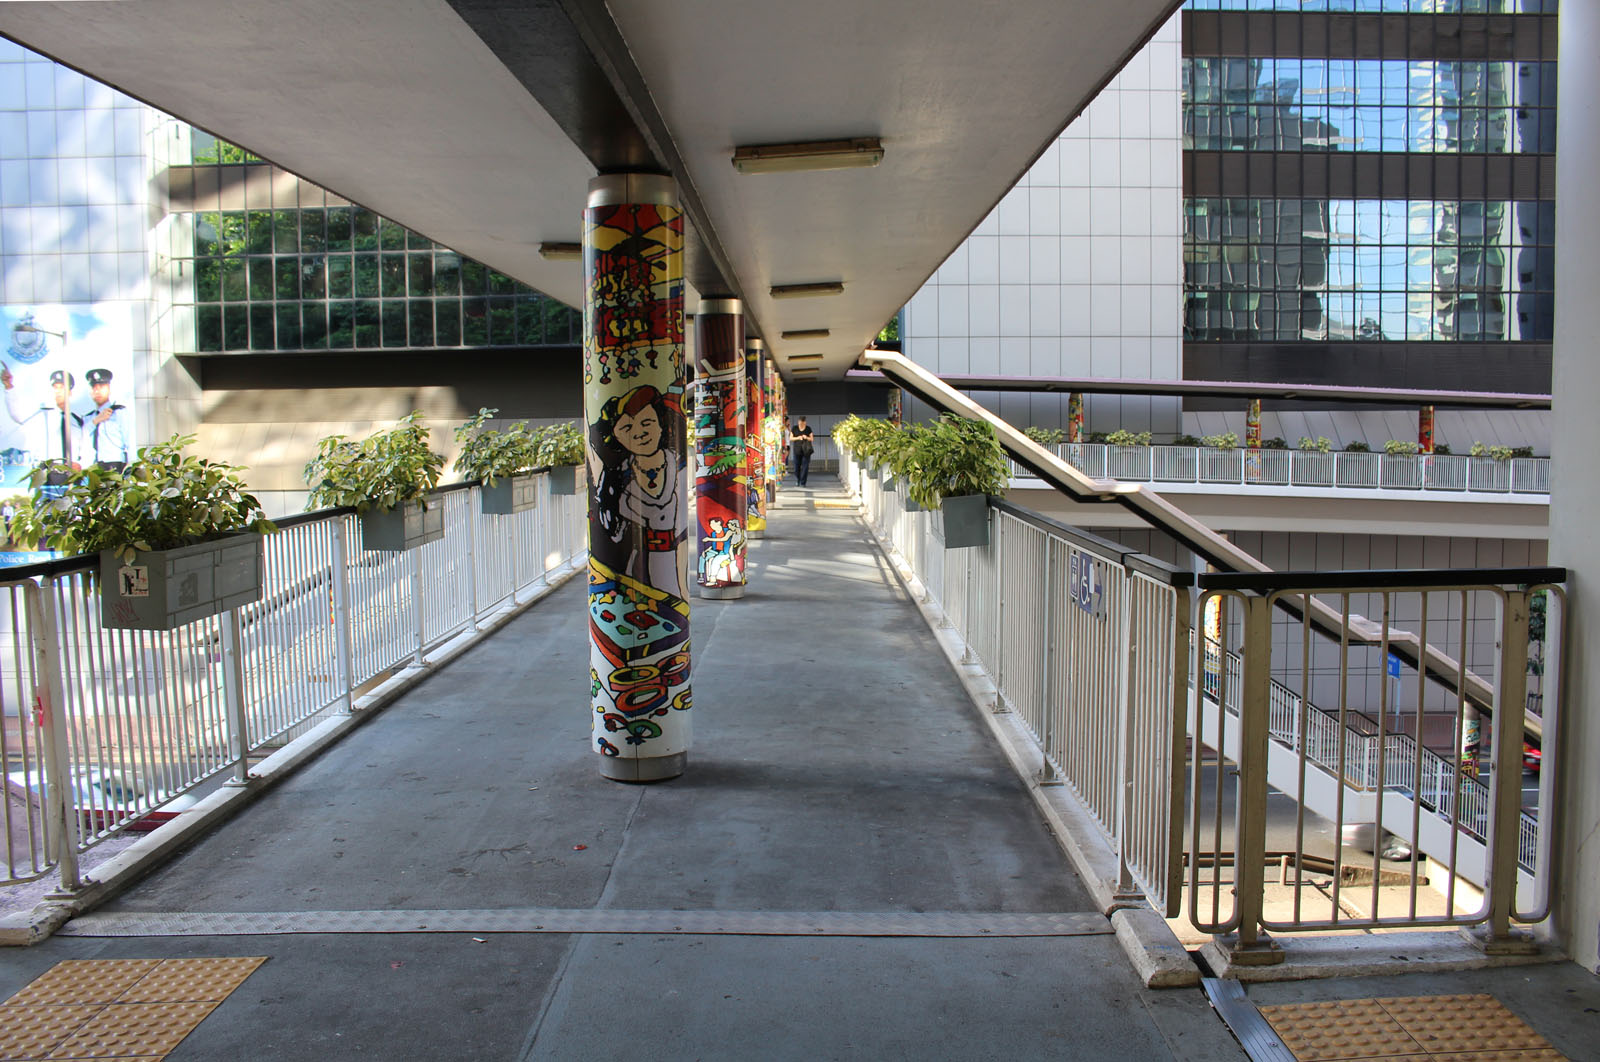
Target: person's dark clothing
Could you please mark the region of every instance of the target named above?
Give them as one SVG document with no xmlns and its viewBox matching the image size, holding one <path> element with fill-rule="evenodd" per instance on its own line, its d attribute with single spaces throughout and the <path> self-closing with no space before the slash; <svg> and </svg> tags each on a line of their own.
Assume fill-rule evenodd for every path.
<svg viewBox="0 0 1600 1062">
<path fill-rule="evenodd" d="M 803 487 L 807 484 L 810 463 L 813 451 L 813 432 L 810 427 L 796 424 L 791 430 L 793 456 L 797 483 Z"/>
</svg>

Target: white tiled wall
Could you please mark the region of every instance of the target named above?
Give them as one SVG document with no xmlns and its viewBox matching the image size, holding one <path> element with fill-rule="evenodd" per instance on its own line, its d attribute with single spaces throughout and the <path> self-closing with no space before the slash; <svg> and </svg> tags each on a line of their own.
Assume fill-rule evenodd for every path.
<svg viewBox="0 0 1600 1062">
<path fill-rule="evenodd" d="M 902 327 L 906 355 L 938 373 L 1013 376 L 1099 376 L 1164 379 L 1181 377 L 1181 175 L 1179 22 L 1175 16 L 1065 131 L 907 305 Z M 1088 405 L 1088 430 L 1180 430 L 1176 401 L 1095 396 Z M 973 396 L 1018 425 L 1062 426 L 1065 421 L 1065 396 L 979 393 Z M 914 403 L 907 415 L 920 419 L 928 412 Z"/>
</svg>

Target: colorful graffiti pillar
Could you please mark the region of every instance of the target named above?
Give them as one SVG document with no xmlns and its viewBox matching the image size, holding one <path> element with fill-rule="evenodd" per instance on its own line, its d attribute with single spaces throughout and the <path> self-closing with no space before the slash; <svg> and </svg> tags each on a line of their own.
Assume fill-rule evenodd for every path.
<svg viewBox="0 0 1600 1062">
<path fill-rule="evenodd" d="M 1084 417 L 1082 392 L 1069 392 L 1066 442 L 1077 443 L 1082 441 Z"/>
<path fill-rule="evenodd" d="M 887 417 L 889 422 L 897 427 L 903 424 L 903 409 L 902 390 L 897 387 L 890 387 L 887 398 Z"/>
<path fill-rule="evenodd" d="M 767 469 L 771 498 L 775 499 L 782 480 L 786 473 L 790 457 L 790 447 L 788 441 L 789 413 L 785 383 L 774 365 L 768 375 L 773 412 L 768 421 L 772 428 L 772 456 Z"/>
<path fill-rule="evenodd" d="M 1247 409 L 1245 441 L 1245 474 L 1248 479 L 1259 480 L 1261 472 L 1261 400 L 1257 398 L 1248 399 Z"/>
<path fill-rule="evenodd" d="M 590 182 L 583 227 L 584 270 L 584 369 L 589 481 L 589 599 L 592 736 L 602 775 L 620 781 L 649 782 L 682 774 L 691 740 L 690 640 L 689 635 L 683 285 L 683 221 L 672 179 L 657 174 L 601 175 Z"/>
<path fill-rule="evenodd" d="M 1418 436 L 1419 450 L 1421 454 L 1433 454 L 1435 450 L 1434 432 L 1435 412 L 1435 407 L 1430 404 L 1420 407 Z"/>
<path fill-rule="evenodd" d="M 747 440 L 747 459 L 749 470 L 749 518 L 747 529 L 751 537 L 761 537 L 766 529 L 768 516 L 768 502 L 766 489 L 768 453 L 767 434 L 769 427 L 764 413 L 766 406 L 764 378 L 763 342 L 757 338 L 751 337 L 744 340 L 744 362 L 748 404 L 752 425 Z"/>
<path fill-rule="evenodd" d="M 695 448 L 695 497 L 699 532 L 696 575 L 701 598 L 730 599 L 743 597 L 746 581 L 746 538 L 751 460 L 760 449 L 749 445 L 750 393 L 747 387 L 742 304 L 734 298 L 703 299 L 696 320 L 696 351 L 700 374 L 696 383 Z"/>
</svg>

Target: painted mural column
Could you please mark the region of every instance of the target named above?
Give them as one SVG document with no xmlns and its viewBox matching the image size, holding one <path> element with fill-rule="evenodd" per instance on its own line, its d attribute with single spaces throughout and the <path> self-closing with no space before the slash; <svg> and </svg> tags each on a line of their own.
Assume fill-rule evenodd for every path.
<svg viewBox="0 0 1600 1062">
<path fill-rule="evenodd" d="M 789 414 L 785 384 L 774 364 L 769 366 L 767 383 L 771 412 L 768 419 L 771 433 L 769 437 L 770 456 L 767 471 L 771 500 L 775 499 L 788 465 L 789 457 L 788 432 Z"/>
<path fill-rule="evenodd" d="M 703 299 L 696 320 L 697 361 L 702 370 L 696 386 L 695 447 L 695 487 L 699 545 L 696 577 L 703 599 L 735 599 L 743 596 L 746 583 L 746 533 L 749 505 L 749 462 L 755 450 L 748 448 L 749 400 L 747 393 L 743 306 L 737 299 Z"/>
<path fill-rule="evenodd" d="M 1070 443 L 1078 443 L 1082 441 L 1084 418 L 1082 392 L 1070 392 L 1068 399 L 1068 413 L 1066 431 L 1066 441 Z"/>
<path fill-rule="evenodd" d="M 887 418 L 889 422 L 897 427 L 901 426 L 903 422 L 903 409 L 902 390 L 897 387 L 890 387 L 887 398 Z"/>
<path fill-rule="evenodd" d="M 1261 469 L 1261 400 L 1257 398 L 1248 399 L 1247 409 L 1245 441 L 1245 474 L 1248 479 L 1255 480 L 1260 479 Z"/>
<path fill-rule="evenodd" d="M 1420 407 L 1418 435 L 1419 452 L 1423 454 L 1433 454 L 1435 450 L 1434 432 L 1435 412 L 1435 407 L 1430 404 Z"/>
<path fill-rule="evenodd" d="M 749 475 L 749 515 L 747 527 L 750 537 L 762 537 L 767 526 L 768 502 L 766 489 L 768 449 L 766 442 L 767 422 L 763 415 L 765 407 L 763 340 L 753 337 L 744 339 L 744 376 L 751 428 L 746 440 Z"/>
<path fill-rule="evenodd" d="M 584 219 L 584 368 L 589 480 L 589 601 L 592 733 L 602 775 L 620 781 L 649 782 L 682 774 L 691 742 L 686 470 L 682 217 L 672 179 L 656 174 L 615 174 L 591 180 Z"/>
</svg>

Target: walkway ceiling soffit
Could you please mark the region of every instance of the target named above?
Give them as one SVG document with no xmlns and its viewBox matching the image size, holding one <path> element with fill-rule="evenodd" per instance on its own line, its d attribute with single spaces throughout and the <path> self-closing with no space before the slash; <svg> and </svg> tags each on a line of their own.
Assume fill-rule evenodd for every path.
<svg viewBox="0 0 1600 1062">
<path fill-rule="evenodd" d="M 581 265 L 540 258 L 538 245 L 577 240 L 586 185 L 597 170 L 664 167 L 678 175 L 691 225 L 686 271 L 692 290 L 740 295 L 783 366 L 789 354 L 823 354 L 820 377 L 837 379 L 854 364 L 863 346 L 988 214 L 1061 130 L 1175 9 L 1176 0 L 818 0 L 806 5 L 766 5 L 717 0 L 534 0 L 514 3 L 485 0 L 159 0 L 91 4 L 64 2 L 0 3 L 0 32 L 573 305 L 582 303 Z M 730 165 L 735 146 L 880 136 L 886 155 L 874 168 L 746 176 Z M 842 280 L 844 295 L 773 301 L 770 286 Z M 778 340 L 780 332 L 829 328 L 827 339 Z"/>
</svg>

